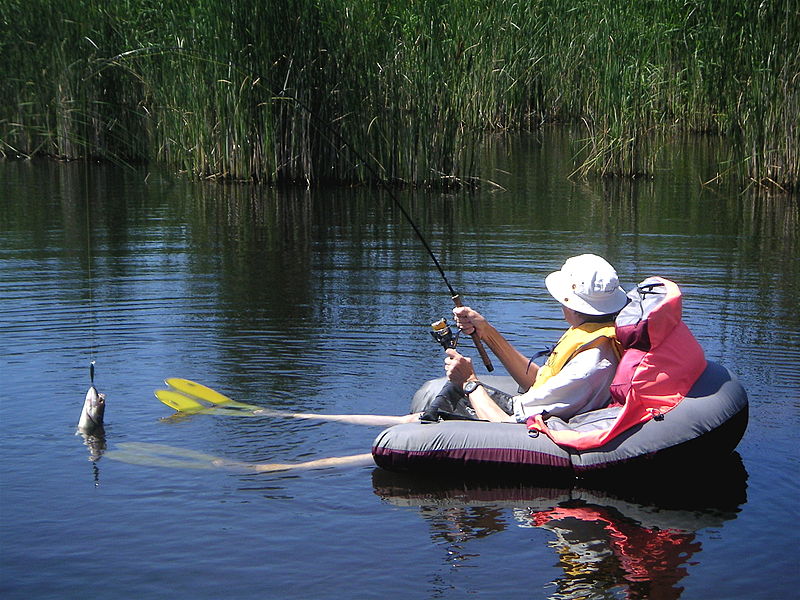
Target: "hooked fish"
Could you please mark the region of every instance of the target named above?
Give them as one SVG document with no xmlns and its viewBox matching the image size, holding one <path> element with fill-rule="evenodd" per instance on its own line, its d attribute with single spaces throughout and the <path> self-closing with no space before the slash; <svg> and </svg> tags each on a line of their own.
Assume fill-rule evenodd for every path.
<svg viewBox="0 0 800 600">
<path fill-rule="evenodd" d="M 91 385 L 87 392 L 78 425 L 78 432 L 81 433 L 89 434 L 102 432 L 105 406 L 105 394 L 99 393 L 95 386 Z"/>
</svg>

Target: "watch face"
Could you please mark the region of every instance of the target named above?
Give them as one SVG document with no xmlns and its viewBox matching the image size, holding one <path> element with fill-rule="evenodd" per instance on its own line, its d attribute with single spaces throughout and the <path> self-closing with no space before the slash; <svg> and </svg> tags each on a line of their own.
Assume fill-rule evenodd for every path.
<svg viewBox="0 0 800 600">
<path fill-rule="evenodd" d="M 478 382 L 474 381 L 470 381 L 465 384 L 463 389 L 466 394 L 470 394 L 472 392 L 480 385 Z"/>
</svg>

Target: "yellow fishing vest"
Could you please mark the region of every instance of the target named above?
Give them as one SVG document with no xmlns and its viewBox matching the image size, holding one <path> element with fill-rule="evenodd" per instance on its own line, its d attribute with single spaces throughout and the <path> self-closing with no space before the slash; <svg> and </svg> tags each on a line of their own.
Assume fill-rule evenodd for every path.
<svg viewBox="0 0 800 600">
<path fill-rule="evenodd" d="M 543 366 L 539 369 L 532 387 L 534 389 L 542 385 L 550 378 L 559 373 L 569 360 L 581 351 L 599 346 L 606 337 L 611 340 L 615 352 L 619 358 L 622 354 L 620 345 L 616 338 L 615 328 L 614 324 L 598 323 L 584 323 L 576 327 L 570 327 L 560 339 Z"/>
</svg>

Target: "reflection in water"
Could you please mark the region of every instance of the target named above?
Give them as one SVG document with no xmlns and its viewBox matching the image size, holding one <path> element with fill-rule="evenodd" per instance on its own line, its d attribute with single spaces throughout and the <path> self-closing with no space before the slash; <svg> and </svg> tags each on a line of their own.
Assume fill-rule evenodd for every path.
<svg viewBox="0 0 800 600">
<path fill-rule="evenodd" d="M 626 587 L 628 598 L 679 598 L 681 589 L 675 585 L 687 574 L 685 566 L 690 558 L 702 549 L 693 532 L 672 527 L 662 528 L 657 525 L 647 525 L 625 515 L 615 508 L 581 501 L 575 502 L 566 501 L 549 510 L 527 509 L 515 510 L 515 516 L 524 526 L 539 527 L 552 531 L 556 539 L 548 544 L 557 552 L 559 565 L 565 574 L 555 581 L 557 592 L 554 598 L 589 598 L 601 592 L 608 593 L 620 586 Z"/>
<path fill-rule="evenodd" d="M 89 460 L 93 462 L 99 461 L 107 448 L 105 433 L 102 427 L 100 429 L 95 431 L 91 434 L 80 432 L 81 431 L 75 433 L 81 436 L 84 444 L 89 449 Z"/>
<path fill-rule="evenodd" d="M 450 507 L 443 510 L 437 507 L 427 506 L 421 506 L 420 511 L 431 527 L 431 537 L 434 542 L 444 542 L 447 549 L 447 561 L 452 567 L 479 555 L 467 553 L 466 546 L 470 540 L 482 538 L 504 529 L 504 511 L 500 508 L 485 506 L 472 507 L 468 509 L 464 507 Z"/>
<path fill-rule="evenodd" d="M 82 437 L 84 445 L 88 447 L 89 455 L 88 460 L 92 462 L 92 470 L 95 487 L 99 485 L 99 477 L 100 473 L 99 469 L 98 462 L 102 457 L 107 448 L 104 429 L 101 427 L 90 434 L 84 433 L 79 431 L 75 433 Z"/>
<path fill-rule="evenodd" d="M 510 523 L 549 531 L 554 536 L 548 544 L 555 551 L 562 574 L 551 583 L 556 588 L 549 598 L 560 599 L 608 598 L 679 598 L 683 589 L 680 583 L 687 574 L 687 566 L 698 561 L 703 546 L 696 536 L 702 529 L 721 527 L 726 521 L 734 519 L 746 500 L 746 471 L 737 453 L 722 465 L 715 465 L 714 472 L 682 473 L 680 478 L 667 474 L 629 478 L 627 484 L 615 485 L 613 489 L 592 489 L 577 487 L 541 487 L 498 482 L 489 484 L 460 481 L 433 481 L 376 470 L 373 475 L 375 494 L 396 505 L 419 507 L 420 513 L 429 525 L 433 542 L 444 542 L 447 552 L 445 560 L 449 566 L 457 566 L 479 555 L 469 551 L 470 542 L 505 530 Z"/>
</svg>

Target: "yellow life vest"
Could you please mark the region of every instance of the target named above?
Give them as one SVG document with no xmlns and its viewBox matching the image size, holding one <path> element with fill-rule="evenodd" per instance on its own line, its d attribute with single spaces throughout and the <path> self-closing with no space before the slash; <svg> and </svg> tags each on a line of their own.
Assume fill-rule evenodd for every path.
<svg viewBox="0 0 800 600">
<path fill-rule="evenodd" d="M 620 345 L 616 338 L 615 328 L 614 324 L 600 323 L 584 323 L 576 327 L 570 327 L 560 339 L 543 366 L 538 370 L 537 375 L 532 387 L 534 389 L 542 385 L 550 378 L 559 373 L 569 360 L 581 351 L 599 346 L 607 337 L 611 342 L 618 359 L 622 354 Z"/>
</svg>

